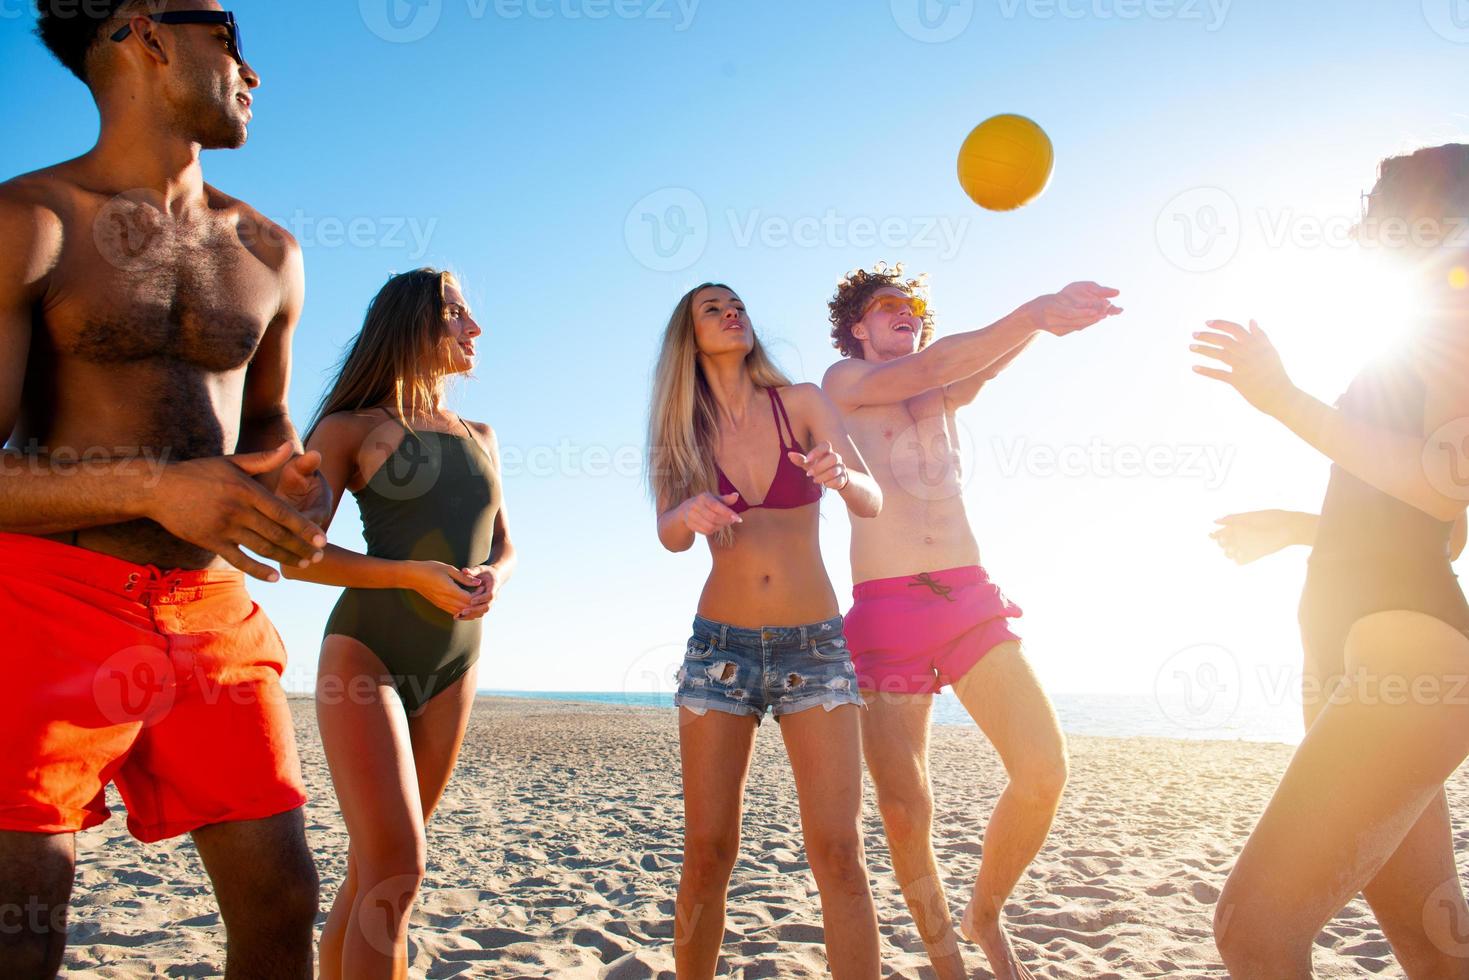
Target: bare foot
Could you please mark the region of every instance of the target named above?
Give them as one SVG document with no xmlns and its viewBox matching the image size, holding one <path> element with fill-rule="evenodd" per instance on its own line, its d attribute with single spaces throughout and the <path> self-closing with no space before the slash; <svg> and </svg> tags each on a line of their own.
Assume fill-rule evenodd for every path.
<svg viewBox="0 0 1469 980">
<path fill-rule="evenodd" d="M 980 945 L 987 958 L 990 969 L 998 980 L 1036 980 L 1036 976 L 1020 962 L 1013 949 L 1009 939 L 997 916 L 992 918 L 978 916 L 972 901 L 961 918 L 960 932 L 968 941 Z"/>
</svg>

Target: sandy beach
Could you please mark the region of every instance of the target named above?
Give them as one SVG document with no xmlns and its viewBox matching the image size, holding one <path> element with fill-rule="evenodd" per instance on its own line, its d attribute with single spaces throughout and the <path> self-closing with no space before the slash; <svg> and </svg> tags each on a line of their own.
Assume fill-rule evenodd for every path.
<svg viewBox="0 0 1469 980">
<path fill-rule="evenodd" d="M 681 852 L 676 717 L 669 711 L 482 698 L 475 712 L 459 768 L 429 831 L 429 876 L 412 921 L 412 974 L 416 977 L 673 978 L 670 922 Z M 1212 908 L 1229 867 L 1291 754 L 1285 745 L 1072 738 L 1072 776 L 1055 831 L 1008 908 L 1022 954 L 1040 976 L 1063 978 L 1223 977 L 1210 936 Z M 204 977 L 222 973 L 223 935 L 199 860 L 187 838 L 148 847 L 131 840 L 119 817 L 81 836 L 66 976 L 97 978 Z M 825 976 L 816 890 L 802 855 L 795 793 L 778 734 L 768 721 L 760 733 L 747 804 L 742 855 L 732 881 L 725 965 L 729 976 L 799 978 Z M 999 759 L 977 731 L 941 727 L 933 739 L 939 851 L 954 911 L 961 911 L 978 865 L 983 824 L 1004 781 Z M 293 700 L 308 789 L 307 828 L 322 876 L 324 910 L 343 875 L 346 843 L 308 700 Z M 865 836 L 883 936 L 885 977 L 932 976 L 894 880 L 869 786 Z M 1366 907 L 1359 899 L 1334 920 L 1318 942 L 1315 960 L 1320 977 L 1402 976 Z M 1469 805 L 1469 776 L 1462 770 L 1450 785 L 1450 802 L 1457 816 Z M 968 957 L 976 976 L 989 976 L 976 949 Z M 1463 821 L 1455 834 L 1461 850 L 1469 847 Z"/>
</svg>

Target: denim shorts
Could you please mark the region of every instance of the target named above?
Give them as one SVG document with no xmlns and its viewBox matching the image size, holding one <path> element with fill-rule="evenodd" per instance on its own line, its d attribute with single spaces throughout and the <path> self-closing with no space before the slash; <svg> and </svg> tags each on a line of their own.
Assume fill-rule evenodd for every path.
<svg viewBox="0 0 1469 980">
<path fill-rule="evenodd" d="M 845 704 L 864 706 L 842 629 L 843 619 L 839 616 L 821 623 L 796 627 L 739 628 L 696 616 L 683 665 L 678 674 L 675 704 L 702 716 L 711 710 L 762 719 L 768 709 L 778 721 L 784 715 L 818 707 L 830 711 Z"/>
</svg>

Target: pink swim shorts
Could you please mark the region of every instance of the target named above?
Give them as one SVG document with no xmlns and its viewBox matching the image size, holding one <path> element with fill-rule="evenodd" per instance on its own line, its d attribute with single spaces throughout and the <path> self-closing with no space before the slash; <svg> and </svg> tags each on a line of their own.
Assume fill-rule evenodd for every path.
<svg viewBox="0 0 1469 980">
<path fill-rule="evenodd" d="M 1009 621 L 1022 615 L 1022 610 L 1002 594 L 980 566 L 972 566 L 918 575 L 868 581 L 854 586 L 854 605 L 845 618 L 845 632 L 861 690 L 866 692 L 931 694 L 958 681 L 998 644 L 1019 640 Z"/>
</svg>

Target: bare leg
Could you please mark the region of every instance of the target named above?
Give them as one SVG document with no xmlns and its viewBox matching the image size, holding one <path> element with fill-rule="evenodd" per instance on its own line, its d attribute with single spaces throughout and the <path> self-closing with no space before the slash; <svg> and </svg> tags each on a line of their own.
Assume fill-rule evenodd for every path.
<svg viewBox="0 0 1469 980">
<path fill-rule="evenodd" d="M 456 765 L 474 703 L 478 668 L 476 664 L 450 686 L 423 706 L 408 722 L 423 818 L 426 824 L 441 798 Z"/>
<path fill-rule="evenodd" d="M 844 704 L 830 711 L 820 707 L 782 716 L 780 726 L 795 777 L 807 855 L 821 896 L 826 947 L 832 980 L 875 980 L 879 975 L 879 937 L 860 831 L 861 791 L 860 707 Z"/>
<path fill-rule="evenodd" d="M 711 710 L 701 716 L 683 707 L 679 712 L 685 827 L 683 862 L 675 912 L 675 966 L 679 980 L 703 980 L 714 977 L 723 937 L 728 884 L 737 856 L 740 837 L 741 804 L 757 729 L 757 719 Z"/>
<path fill-rule="evenodd" d="M 1469 911 L 1455 865 L 1451 824 L 1446 797 L 1441 787 L 1401 844 L 1363 891 L 1407 976 L 1414 978 L 1464 977 L 1469 949 Z"/>
<path fill-rule="evenodd" d="M 312 937 L 318 905 L 319 881 L 305 837 L 303 815 L 300 808 L 268 818 L 217 824 L 194 830 L 192 837 L 211 880 L 227 935 L 226 977 L 230 980 L 285 980 L 292 977 L 307 980 L 312 976 Z"/>
<path fill-rule="evenodd" d="M 928 760 L 932 695 L 863 692 L 868 708 L 861 720 L 864 755 L 877 792 L 877 799 L 891 855 L 895 875 L 938 980 L 958 980 L 967 977 L 933 848 L 932 835 L 933 805 Z"/>
<path fill-rule="evenodd" d="M 953 686 L 956 694 L 997 751 L 1010 777 L 984 833 L 982 864 L 969 905 L 961 921 L 962 934 L 982 947 L 997 980 L 1032 980 L 1033 975 L 1016 957 L 1002 922 L 1003 908 L 1020 878 L 1042 848 L 1057 811 L 1068 773 L 1065 742 L 1053 709 L 1017 643 L 1009 642 L 995 647 Z"/>
<path fill-rule="evenodd" d="M 46 834 L 0 831 L 0 961 L 5 967 L 5 976 L 17 980 L 49 980 L 57 975 L 62 962 L 66 941 L 67 909 L 74 877 L 75 843 L 73 834 Z"/>
<path fill-rule="evenodd" d="M 335 901 L 321 940 L 321 976 L 327 980 L 387 977 L 399 980 L 407 976 L 407 922 L 411 905 L 423 878 L 426 860 L 423 811 L 408 722 L 398 695 L 390 684 L 376 682 L 388 673 L 378 658 L 359 641 L 332 634 L 324 642 L 319 669 L 320 690 L 332 693 L 318 696 L 317 712 L 323 745 L 350 839 L 348 880 Z"/>
<path fill-rule="evenodd" d="M 1233 870 L 1216 907 L 1215 937 L 1226 964 L 1236 980 L 1298 980 L 1311 977 L 1311 944 L 1327 921 L 1395 859 L 1401 845 L 1422 826 L 1429 810 L 1441 796 L 1443 782 L 1469 754 L 1469 707 L 1458 683 L 1469 669 L 1469 640 L 1443 622 L 1415 612 L 1395 611 L 1369 615 L 1355 625 L 1347 643 L 1348 678 L 1361 669 L 1377 681 L 1351 684 L 1315 720 Z M 1469 978 L 1469 959 L 1454 958 L 1452 947 L 1439 949 L 1438 963 L 1423 977 Z M 1390 698 L 1382 678 L 1404 678 L 1410 692 L 1417 683 L 1432 685 L 1431 695 Z M 1441 880 L 1417 884 L 1431 895 Z M 1392 926 L 1400 935 L 1405 927 L 1399 917 Z M 1432 910 L 1418 909 L 1420 920 Z"/>
<path fill-rule="evenodd" d="M 1457 878 L 1450 819 L 1445 794 L 1440 790 L 1392 856 L 1362 891 L 1408 977 L 1419 978 L 1450 977 L 1459 965 L 1447 950 L 1469 951 L 1469 909 Z M 1307 730 L 1327 704 L 1327 697 L 1314 695 L 1303 700 Z M 1328 680 L 1314 670 L 1306 680 L 1306 692 L 1329 692 Z"/>
</svg>

